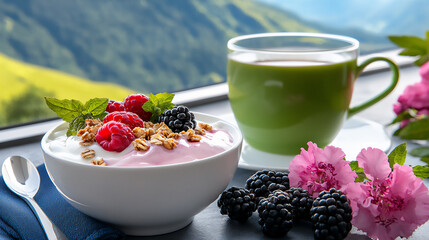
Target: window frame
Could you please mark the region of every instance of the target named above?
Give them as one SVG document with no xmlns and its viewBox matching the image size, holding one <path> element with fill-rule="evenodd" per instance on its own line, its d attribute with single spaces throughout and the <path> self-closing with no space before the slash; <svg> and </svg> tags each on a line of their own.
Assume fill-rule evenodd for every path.
<svg viewBox="0 0 429 240">
<path fill-rule="evenodd" d="M 40 140 L 43 135 L 50 129 L 59 124 L 62 120 L 58 118 L 51 118 L 22 124 L 7 126 L 0 129 L 0 148 L 1 148 L 23 144 Z M 228 99 L 228 86 L 226 82 L 217 84 L 181 91 L 175 93 L 174 103 L 185 105 L 189 107 L 200 106 L 205 104 Z M 412 66 L 417 58 L 413 57 L 403 56 L 399 55 L 401 48 L 387 51 L 380 52 L 359 56 L 358 61 L 359 63 L 369 58 L 377 56 L 381 56 L 389 58 L 395 62 L 400 67 Z M 388 65 L 383 62 L 375 62 L 368 66 L 361 75 L 373 74 L 382 71 L 388 71 Z"/>
</svg>

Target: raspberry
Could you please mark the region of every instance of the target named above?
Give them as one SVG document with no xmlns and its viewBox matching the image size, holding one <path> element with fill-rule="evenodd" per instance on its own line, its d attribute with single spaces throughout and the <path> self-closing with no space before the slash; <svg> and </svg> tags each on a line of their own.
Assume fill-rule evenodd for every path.
<svg viewBox="0 0 429 240">
<path fill-rule="evenodd" d="M 127 148 L 132 141 L 134 140 L 134 136 L 132 130 L 126 125 L 119 122 L 111 121 L 102 126 L 98 131 L 96 136 L 96 140 L 99 145 L 105 150 L 110 151 L 120 152 Z"/>
<path fill-rule="evenodd" d="M 152 114 L 151 112 L 147 112 L 142 109 L 143 104 L 149 100 L 149 98 L 143 94 L 135 94 L 127 96 L 124 100 L 124 106 L 126 111 L 135 113 L 144 121 L 150 121 L 150 118 Z"/>
<path fill-rule="evenodd" d="M 104 118 L 103 122 L 104 124 L 111 121 L 114 121 L 122 123 L 133 129 L 136 127 L 143 127 L 143 122 L 140 117 L 136 114 L 131 112 L 119 111 L 121 112 L 114 112 L 110 113 Z"/>
<path fill-rule="evenodd" d="M 124 106 L 122 102 L 115 101 L 113 100 L 109 100 L 108 105 L 106 108 L 106 111 L 110 113 L 116 111 L 123 111 L 125 110 Z"/>
</svg>

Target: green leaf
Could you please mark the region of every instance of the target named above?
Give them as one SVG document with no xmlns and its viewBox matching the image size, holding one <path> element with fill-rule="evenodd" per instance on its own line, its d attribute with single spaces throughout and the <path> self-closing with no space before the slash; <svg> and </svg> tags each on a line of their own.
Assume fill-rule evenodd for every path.
<svg viewBox="0 0 429 240">
<path fill-rule="evenodd" d="M 414 166 L 413 169 L 414 174 L 418 177 L 423 179 L 428 178 L 429 178 L 429 167 L 427 166 Z"/>
<path fill-rule="evenodd" d="M 422 66 L 424 63 L 429 61 L 429 30 L 426 34 L 426 39 L 420 38 L 416 36 L 389 36 L 390 41 L 391 41 L 400 47 L 404 48 L 404 49 L 400 54 L 400 55 L 407 56 L 419 56 L 418 61 L 417 59 L 414 63 L 418 66 Z"/>
<path fill-rule="evenodd" d="M 88 100 L 85 104 L 84 109 L 94 115 L 98 115 L 104 113 L 107 107 L 109 99 L 105 98 L 95 98 Z"/>
<path fill-rule="evenodd" d="M 427 51 L 429 54 L 429 31 L 426 31 L 426 41 Z"/>
<path fill-rule="evenodd" d="M 424 53 L 426 52 L 419 49 L 405 49 L 399 53 L 399 55 L 404 56 L 418 56 L 426 54 Z"/>
<path fill-rule="evenodd" d="M 421 66 L 425 63 L 429 61 L 429 54 L 427 55 L 421 56 L 419 59 L 414 62 L 417 66 Z"/>
<path fill-rule="evenodd" d="M 408 109 L 408 110 L 401 113 L 388 125 L 390 125 L 401 122 L 401 121 L 409 119 L 416 117 L 417 113 L 417 110 L 415 109 Z"/>
<path fill-rule="evenodd" d="M 355 178 L 355 182 L 363 182 L 366 178 L 367 180 L 365 173 L 364 175 L 364 170 L 358 166 L 358 162 L 356 161 L 351 161 L 350 164 L 351 169 L 356 172 L 357 176 L 358 175 L 356 179 Z"/>
<path fill-rule="evenodd" d="M 50 109 L 54 111 L 57 115 L 65 121 L 70 123 L 69 128 L 67 132 L 67 136 L 76 135 L 79 130 L 86 127 L 85 120 L 90 119 L 99 118 L 101 121 L 107 114 L 106 109 L 108 102 L 108 98 L 94 98 L 89 100 L 83 105 L 80 101 L 76 100 L 71 100 L 67 99 L 61 100 L 54 98 L 49 98 L 45 97 L 46 103 Z"/>
<path fill-rule="evenodd" d="M 93 115 L 93 119 L 97 119 L 97 118 L 101 120 L 101 122 L 108 113 L 109 112 L 105 111 L 97 115 Z"/>
<path fill-rule="evenodd" d="M 417 157 L 429 157 L 429 147 L 417 147 L 415 148 L 410 151 L 410 155 Z"/>
<path fill-rule="evenodd" d="M 350 161 L 350 164 L 351 170 L 356 171 L 362 171 L 363 173 L 363 169 L 359 167 L 358 162 L 356 161 Z"/>
<path fill-rule="evenodd" d="M 69 127 L 67 132 L 67 136 L 76 135 L 79 130 L 85 128 L 86 124 L 85 123 L 86 118 L 87 119 L 92 117 L 89 115 L 82 115 L 82 114 L 73 119 L 73 120 L 69 125 Z"/>
<path fill-rule="evenodd" d="M 421 157 L 423 158 L 419 159 L 427 164 L 429 164 L 429 157 Z"/>
<path fill-rule="evenodd" d="M 399 137 L 410 140 L 424 140 L 429 139 L 429 119 L 425 118 L 408 123 L 399 133 Z"/>
<path fill-rule="evenodd" d="M 402 129 L 403 128 L 398 128 L 393 134 L 393 136 L 397 136 L 398 137 L 399 136 Z"/>
<path fill-rule="evenodd" d="M 396 163 L 400 164 L 398 165 L 402 165 L 405 163 L 407 152 L 407 148 L 406 150 L 407 145 L 406 142 L 404 142 L 396 147 L 388 156 L 388 158 L 389 164 L 391 169 L 393 169 L 393 165 Z"/>
<path fill-rule="evenodd" d="M 81 114 L 75 118 L 73 120 L 69 125 L 69 128 L 67 132 L 67 136 L 76 135 L 78 131 L 85 128 L 86 126 L 85 120 L 88 119 L 94 119 L 98 118 L 98 119 L 102 120 L 107 113 L 106 111 L 105 111 L 100 114 L 95 116 L 94 117 L 92 113 Z"/>
<path fill-rule="evenodd" d="M 173 97 L 174 99 L 174 94 L 168 93 L 159 93 L 155 95 L 151 93 L 149 97 L 149 101 L 145 102 L 142 107 L 144 111 L 153 113 L 152 114 L 151 119 L 152 122 L 157 122 L 158 117 L 166 110 L 173 108 L 176 105 L 172 103 Z"/>
<path fill-rule="evenodd" d="M 356 177 L 355 182 L 365 182 L 363 181 L 367 180 L 366 175 L 363 173 L 357 173 L 357 179 Z"/>
<path fill-rule="evenodd" d="M 391 41 L 400 47 L 407 49 L 411 49 L 417 51 L 421 51 L 423 55 L 427 53 L 427 44 L 425 39 L 420 38 L 416 36 L 389 36 L 389 40 Z"/>
<path fill-rule="evenodd" d="M 48 107 L 56 113 L 58 117 L 62 118 L 65 121 L 71 123 L 75 117 L 76 118 L 81 113 L 83 109 L 83 105 L 80 101 L 76 100 L 64 99 L 62 100 L 54 98 L 45 97 L 45 100 Z"/>
</svg>

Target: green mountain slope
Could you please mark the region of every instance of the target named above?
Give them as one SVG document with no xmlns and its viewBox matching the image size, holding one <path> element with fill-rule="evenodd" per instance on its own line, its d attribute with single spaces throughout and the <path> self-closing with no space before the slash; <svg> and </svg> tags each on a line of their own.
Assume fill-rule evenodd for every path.
<svg viewBox="0 0 429 240">
<path fill-rule="evenodd" d="M 210 1 L 188 0 L 139 0 L 126 1 L 106 0 L 46 0 L 18 1 L 0 0 L 0 52 L 19 60 L 55 69 L 96 81 L 105 81 L 119 84 L 143 92 L 155 92 L 179 90 L 225 81 L 226 43 L 229 38 L 242 34 L 279 31 L 319 31 L 317 27 L 301 20 L 292 14 L 263 5 L 256 1 L 242 0 L 224 0 Z"/>
<path fill-rule="evenodd" d="M 100 83 L 94 82 L 54 70 L 25 63 L 15 60 L 0 54 L 0 126 L 41 119 L 55 116 L 55 114 L 46 107 L 43 96 L 53 96 L 59 98 L 78 99 L 84 101 L 96 97 L 107 97 L 111 99 L 122 100 L 133 91 L 118 85 L 110 83 Z"/>
<path fill-rule="evenodd" d="M 0 90 L 0 101 L 9 101 L 21 93 L 29 86 L 41 89 L 47 92 L 51 92 L 54 97 L 61 98 L 72 98 L 84 101 L 96 97 L 107 97 L 112 99 L 121 100 L 133 91 L 116 84 L 108 83 L 99 83 L 54 70 L 18 61 L 0 54 L 0 80 L 2 78 Z"/>
</svg>

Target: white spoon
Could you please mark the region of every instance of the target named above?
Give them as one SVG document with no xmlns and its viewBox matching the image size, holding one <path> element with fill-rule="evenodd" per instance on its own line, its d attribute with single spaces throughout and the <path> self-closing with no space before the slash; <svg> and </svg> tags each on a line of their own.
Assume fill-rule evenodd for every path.
<svg viewBox="0 0 429 240">
<path fill-rule="evenodd" d="M 3 179 L 10 190 L 24 199 L 31 208 L 33 212 L 37 217 L 49 240 L 66 240 L 67 238 L 49 219 L 33 198 L 36 194 L 40 185 L 40 177 L 36 168 L 32 162 L 21 156 L 10 156 L 4 162 L 2 168 Z"/>
</svg>

